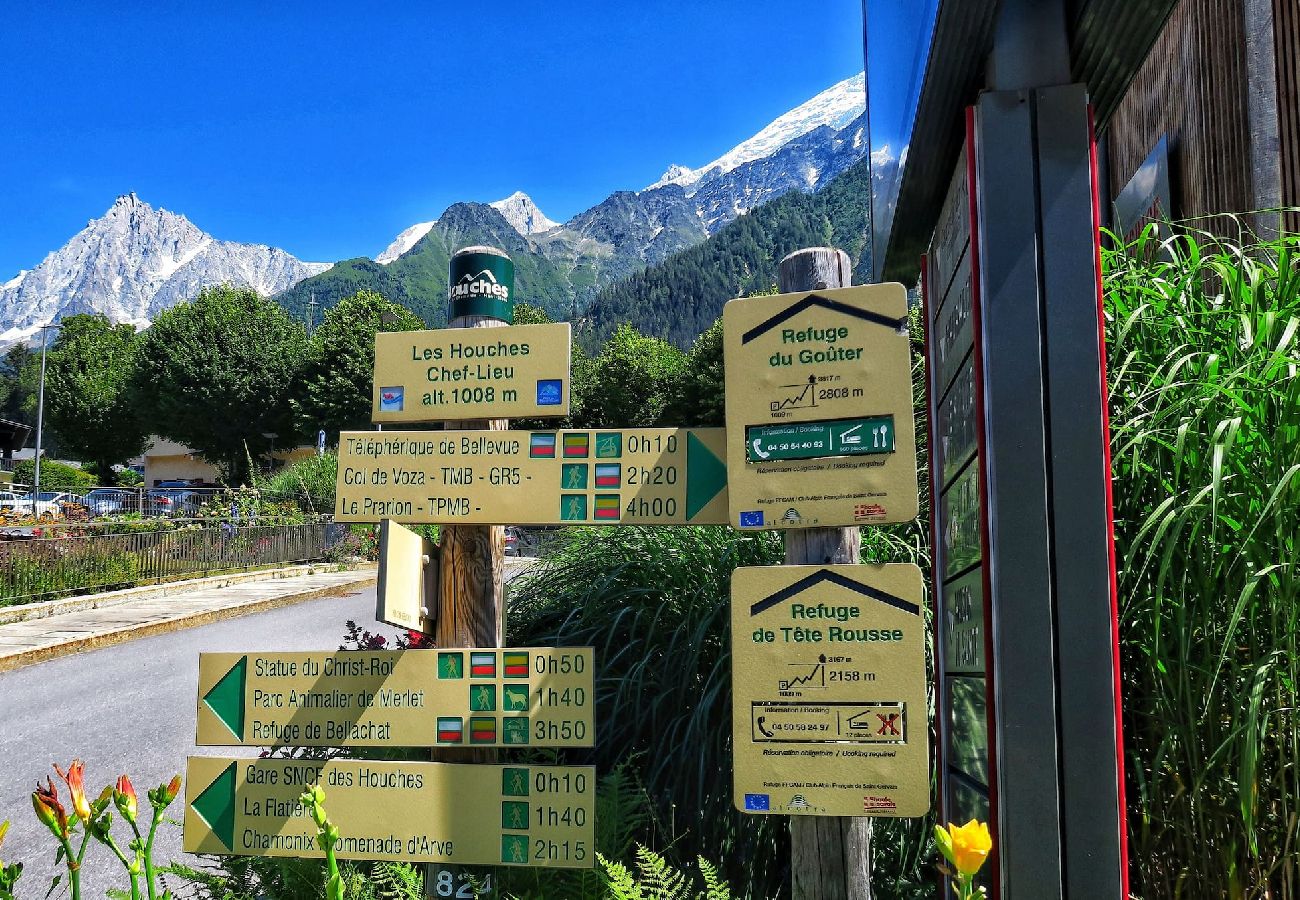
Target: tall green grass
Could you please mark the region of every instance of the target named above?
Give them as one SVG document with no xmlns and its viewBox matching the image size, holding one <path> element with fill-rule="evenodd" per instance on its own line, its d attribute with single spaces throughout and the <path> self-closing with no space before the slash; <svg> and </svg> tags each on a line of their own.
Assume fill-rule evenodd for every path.
<svg viewBox="0 0 1300 900">
<path fill-rule="evenodd" d="M 1297 815 L 1300 811 L 1300 751 L 1296 714 L 1300 664 L 1297 654 L 1300 590 L 1295 553 L 1300 520 L 1300 393 L 1297 333 L 1300 326 L 1300 238 L 1289 236 L 1239 247 L 1200 231 L 1151 226 L 1132 244 L 1104 254 L 1110 371 L 1126 752 L 1133 891 L 1143 898 L 1261 897 L 1298 898 Z"/>
</svg>

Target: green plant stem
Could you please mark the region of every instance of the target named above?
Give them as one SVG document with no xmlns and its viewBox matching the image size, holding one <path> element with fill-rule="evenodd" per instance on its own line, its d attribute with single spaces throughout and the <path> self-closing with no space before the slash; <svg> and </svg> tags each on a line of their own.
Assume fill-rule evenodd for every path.
<svg viewBox="0 0 1300 900">
<path fill-rule="evenodd" d="M 153 850 L 157 829 L 164 816 L 165 808 L 159 808 L 154 810 L 147 841 L 142 844 L 142 852 L 146 881 L 148 900 L 156 900 L 157 896 L 156 886 L 155 867 L 153 856 Z M 137 838 L 139 837 L 139 832 L 136 828 Z M 135 828 L 135 824 L 133 822 L 131 827 Z"/>
<path fill-rule="evenodd" d="M 105 832 L 103 840 L 126 869 L 130 880 L 130 890 L 131 900 L 140 900 L 139 874 L 140 870 L 139 858 L 133 861 L 129 860 L 113 839 L 111 835 Z"/>
</svg>

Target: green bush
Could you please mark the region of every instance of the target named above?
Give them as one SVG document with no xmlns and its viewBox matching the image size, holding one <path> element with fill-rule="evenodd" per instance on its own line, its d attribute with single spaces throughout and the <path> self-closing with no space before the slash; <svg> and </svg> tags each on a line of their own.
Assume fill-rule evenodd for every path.
<svg viewBox="0 0 1300 900">
<path fill-rule="evenodd" d="M 49 459 L 42 459 L 41 468 L 41 490 L 79 490 L 96 484 L 97 480 L 93 474 L 77 467 Z M 14 482 L 29 485 L 34 483 L 35 469 L 34 460 L 23 460 L 14 466 Z"/>
<path fill-rule="evenodd" d="M 1162 240 L 1151 226 L 1132 244 L 1105 254 L 1115 502 L 1131 867 L 1134 892 L 1142 897 L 1296 897 L 1296 824 L 1300 816 L 1300 754 L 1296 710 L 1300 703 L 1300 580 L 1297 576 L 1296 540 L 1300 518 L 1300 350 L 1300 238 L 1294 235 L 1241 247 L 1191 229 Z"/>
</svg>

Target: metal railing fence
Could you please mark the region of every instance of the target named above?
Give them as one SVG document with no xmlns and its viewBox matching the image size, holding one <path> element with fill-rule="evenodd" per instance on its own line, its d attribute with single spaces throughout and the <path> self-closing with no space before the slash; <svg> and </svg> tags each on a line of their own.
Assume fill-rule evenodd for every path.
<svg viewBox="0 0 1300 900">
<path fill-rule="evenodd" d="M 90 535 L 52 536 L 42 535 L 23 540 L 0 540 L 0 605 L 12 605 L 79 593 L 164 581 L 183 576 L 193 576 L 324 559 L 347 532 L 347 527 L 324 522 L 298 525 L 224 526 L 182 530 Z"/>
</svg>

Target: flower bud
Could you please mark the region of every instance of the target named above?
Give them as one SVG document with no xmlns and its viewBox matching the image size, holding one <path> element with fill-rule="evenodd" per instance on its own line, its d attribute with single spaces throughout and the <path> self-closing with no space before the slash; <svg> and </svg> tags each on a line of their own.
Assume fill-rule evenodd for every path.
<svg viewBox="0 0 1300 900">
<path fill-rule="evenodd" d="M 128 776 L 121 775 L 114 786 L 113 793 L 113 801 L 119 811 L 126 820 L 131 823 L 135 823 L 138 810 L 138 799 L 133 786 Z"/>
<path fill-rule="evenodd" d="M 47 786 L 38 785 L 36 790 L 32 795 L 33 806 L 38 820 L 59 837 L 66 837 L 68 833 L 67 814 L 58 798 L 52 779 L 47 779 Z"/>
</svg>

